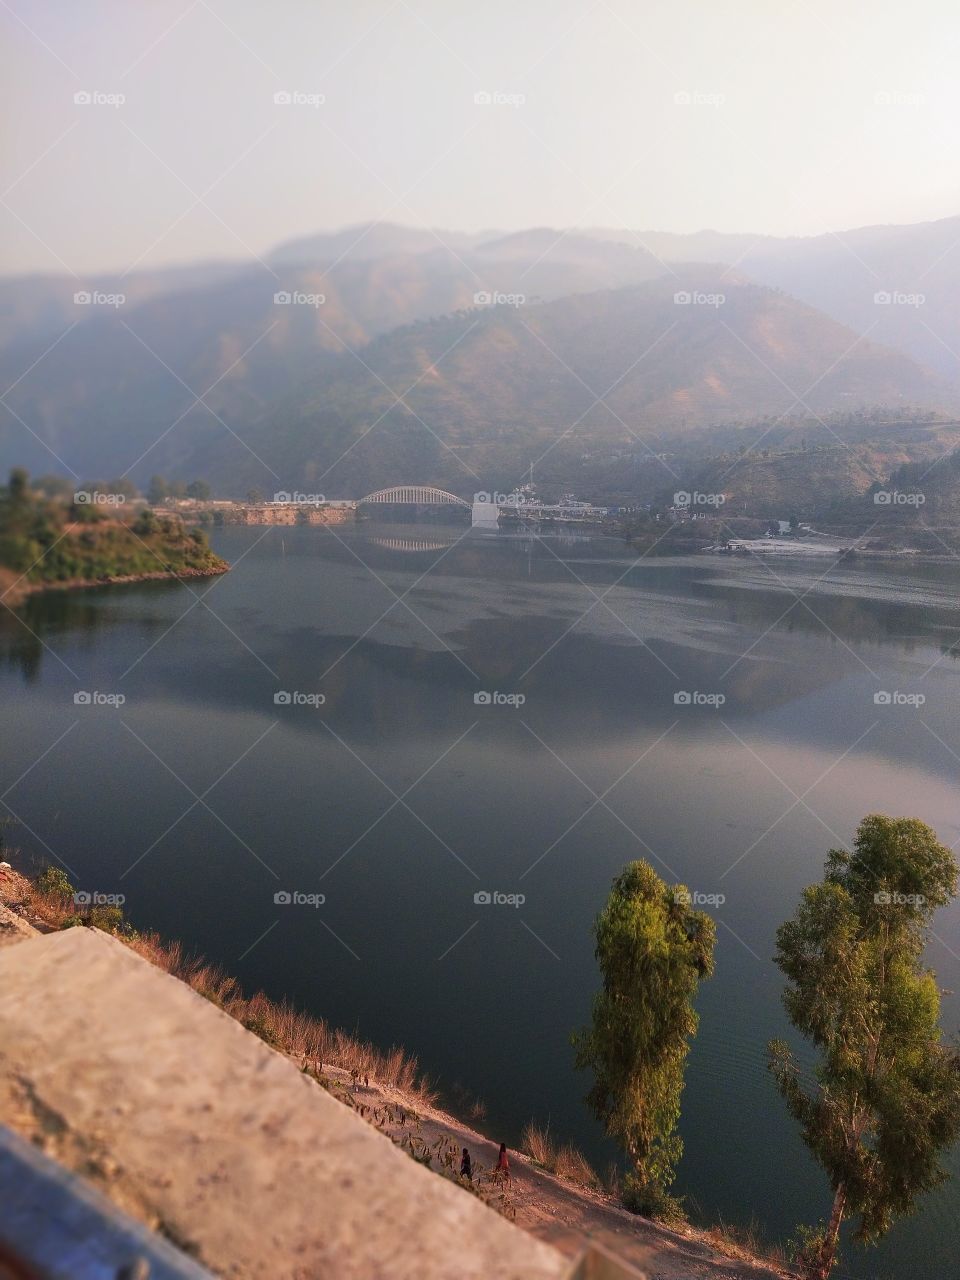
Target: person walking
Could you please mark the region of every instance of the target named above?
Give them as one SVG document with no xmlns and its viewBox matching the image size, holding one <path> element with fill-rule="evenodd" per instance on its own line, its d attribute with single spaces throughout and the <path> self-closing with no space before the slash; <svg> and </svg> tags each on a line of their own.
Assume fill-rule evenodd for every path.
<svg viewBox="0 0 960 1280">
<path fill-rule="evenodd" d="M 465 1177 L 468 1181 L 472 1181 L 472 1167 L 471 1158 L 468 1149 L 464 1146 L 462 1153 L 460 1172 L 461 1177 Z"/>
<path fill-rule="evenodd" d="M 509 1184 L 511 1179 L 510 1167 L 507 1152 L 507 1148 L 505 1143 L 500 1144 L 498 1161 L 494 1171 L 495 1178 L 499 1181 L 504 1181 Z"/>
</svg>

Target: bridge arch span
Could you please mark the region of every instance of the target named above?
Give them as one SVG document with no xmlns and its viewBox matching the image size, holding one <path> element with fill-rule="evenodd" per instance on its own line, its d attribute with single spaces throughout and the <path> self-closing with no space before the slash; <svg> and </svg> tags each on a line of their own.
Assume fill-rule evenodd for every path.
<svg viewBox="0 0 960 1280">
<path fill-rule="evenodd" d="M 376 491 L 358 500 L 358 505 L 369 503 L 374 504 L 409 505 L 453 505 L 470 509 L 469 503 L 453 494 L 433 486 L 415 485 L 400 485 Z"/>
</svg>

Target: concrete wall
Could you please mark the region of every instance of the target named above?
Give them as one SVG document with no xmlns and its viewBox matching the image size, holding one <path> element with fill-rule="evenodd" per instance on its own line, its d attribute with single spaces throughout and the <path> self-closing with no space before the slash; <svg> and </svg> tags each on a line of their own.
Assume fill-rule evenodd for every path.
<svg viewBox="0 0 960 1280">
<path fill-rule="evenodd" d="M 93 929 L 74 928 L 0 949 L 0 1119 L 67 1167 L 77 1169 L 127 1211 L 159 1230 L 200 1263 L 224 1277 L 278 1280 L 490 1280 L 559 1280 L 568 1270 L 560 1254 L 522 1232 L 465 1191 L 420 1166 L 276 1052 L 179 981 L 159 971 L 119 942 Z"/>
</svg>

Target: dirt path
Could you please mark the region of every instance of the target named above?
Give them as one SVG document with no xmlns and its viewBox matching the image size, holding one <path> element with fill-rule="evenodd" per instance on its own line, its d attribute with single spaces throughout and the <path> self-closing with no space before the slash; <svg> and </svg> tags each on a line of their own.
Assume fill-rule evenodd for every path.
<svg viewBox="0 0 960 1280">
<path fill-rule="evenodd" d="M 509 1199 L 516 1211 L 515 1224 L 571 1257 L 577 1257 L 589 1240 L 640 1269 L 648 1280 L 766 1280 L 788 1276 L 790 1272 L 721 1255 L 697 1230 L 674 1231 L 619 1208 L 610 1196 L 545 1172 L 524 1154 L 510 1151 L 512 1176 Z M 446 1137 L 469 1149 L 475 1174 L 479 1166 L 489 1171 L 497 1162 L 498 1145 L 443 1111 L 423 1105 L 396 1090 L 371 1083 L 368 1088 L 361 1084 L 352 1096 L 356 1105 L 368 1107 L 367 1120 L 386 1104 L 396 1117 L 404 1109 L 410 1117 L 405 1125 L 387 1122 L 379 1125 L 396 1140 L 415 1133 L 429 1145 Z M 349 1091 L 349 1074 L 325 1067 L 325 1075 L 337 1077 Z"/>
</svg>

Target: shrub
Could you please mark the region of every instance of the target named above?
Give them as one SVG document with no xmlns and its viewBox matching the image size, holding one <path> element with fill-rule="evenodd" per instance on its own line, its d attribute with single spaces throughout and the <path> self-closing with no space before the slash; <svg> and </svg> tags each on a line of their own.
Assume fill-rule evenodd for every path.
<svg viewBox="0 0 960 1280">
<path fill-rule="evenodd" d="M 148 536 L 156 531 L 158 526 L 158 522 L 153 512 L 148 509 L 144 509 L 138 516 L 131 527 L 134 533 L 140 537 L 144 537 Z"/>
<path fill-rule="evenodd" d="M 623 1183 L 622 1200 L 623 1205 L 629 1212 L 647 1217 L 672 1226 L 682 1225 L 686 1220 L 682 1199 L 669 1193 L 659 1181 L 642 1179 L 634 1173 L 628 1173 Z"/>
<path fill-rule="evenodd" d="M 794 1235 L 787 1241 L 787 1251 L 791 1260 L 802 1268 L 813 1268 L 819 1263 L 827 1236 L 827 1223 L 821 1220 L 816 1226 L 800 1225 L 796 1228 Z M 839 1258 L 839 1250 L 834 1257 Z"/>
<path fill-rule="evenodd" d="M 92 906 L 86 921 L 90 926 L 98 928 L 105 932 L 116 934 L 124 931 L 126 927 L 122 909 L 118 906 L 112 905 Z"/>
<path fill-rule="evenodd" d="M 51 865 L 45 868 L 36 879 L 35 886 L 38 893 L 45 895 L 72 897 L 76 891 L 62 868 Z"/>
</svg>

